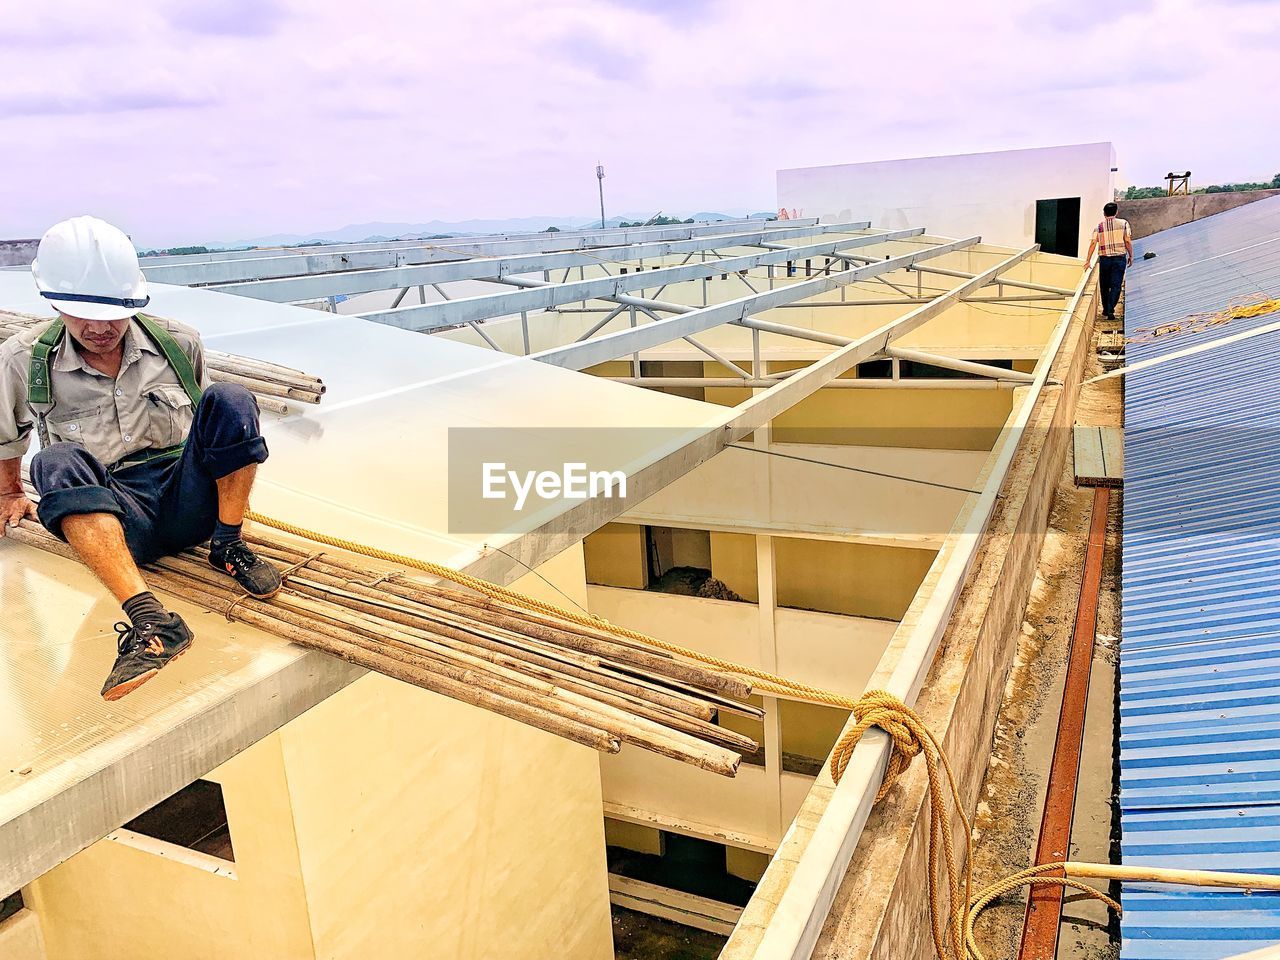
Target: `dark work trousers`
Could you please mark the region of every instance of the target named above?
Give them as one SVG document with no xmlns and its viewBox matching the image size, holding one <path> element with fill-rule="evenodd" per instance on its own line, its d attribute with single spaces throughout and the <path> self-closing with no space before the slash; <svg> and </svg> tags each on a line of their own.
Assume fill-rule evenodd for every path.
<svg viewBox="0 0 1280 960">
<path fill-rule="evenodd" d="M 41 497 L 38 507 L 39 520 L 51 532 L 65 540 L 61 528 L 63 519 L 71 514 L 108 513 L 120 518 L 128 547 L 135 560 L 141 564 L 207 540 L 217 522 L 217 493 L 215 481 L 247 465 L 266 461 L 269 452 L 260 431 L 258 405 L 250 392 L 239 385 L 217 383 L 205 390 L 196 408 L 193 423 L 181 456 L 109 470 L 82 445 L 66 442 L 54 443 L 33 457 L 32 480 Z"/>
<path fill-rule="evenodd" d="M 1099 256 L 1099 283 L 1104 315 L 1114 318 L 1116 307 L 1120 298 L 1127 261 L 1127 255 Z"/>
</svg>

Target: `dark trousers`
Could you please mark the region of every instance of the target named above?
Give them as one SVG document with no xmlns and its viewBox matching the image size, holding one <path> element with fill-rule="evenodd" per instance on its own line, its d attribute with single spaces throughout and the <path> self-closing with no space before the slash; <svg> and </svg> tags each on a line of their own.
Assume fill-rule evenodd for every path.
<svg viewBox="0 0 1280 960">
<path fill-rule="evenodd" d="M 181 457 L 129 466 L 110 471 L 82 445 L 64 442 L 54 443 L 33 457 L 32 480 L 41 498 L 37 509 L 41 524 L 63 540 L 62 520 L 69 515 L 106 512 L 120 518 L 129 550 L 137 562 L 144 563 L 208 540 L 217 520 L 217 480 L 251 464 L 265 462 L 269 452 L 259 429 L 259 408 L 251 393 L 239 385 L 218 383 L 205 390 L 195 410 L 193 423 Z"/>
<path fill-rule="evenodd" d="M 1127 254 L 1117 256 L 1099 256 L 1099 283 L 1104 315 L 1114 317 L 1116 307 L 1120 298 L 1127 261 Z"/>
</svg>

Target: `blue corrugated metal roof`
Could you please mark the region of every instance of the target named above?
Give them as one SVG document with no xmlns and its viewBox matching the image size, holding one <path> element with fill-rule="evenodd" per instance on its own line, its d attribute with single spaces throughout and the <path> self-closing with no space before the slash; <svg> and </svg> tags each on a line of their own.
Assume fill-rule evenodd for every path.
<svg viewBox="0 0 1280 960">
<path fill-rule="evenodd" d="M 1270 333 L 1126 375 L 1122 636 L 1120 666 L 1120 798 L 1124 863 L 1280 874 L 1280 333 Z M 1129 337 L 1257 296 L 1280 297 L 1280 196 L 1154 235 L 1135 244 L 1138 258 L 1126 281 L 1126 332 Z M 1280 895 L 1128 884 L 1123 892 L 1123 960 L 1215 960 L 1280 942 Z M 1128 344 L 1128 364 L 1276 322 L 1280 312 Z"/>
</svg>

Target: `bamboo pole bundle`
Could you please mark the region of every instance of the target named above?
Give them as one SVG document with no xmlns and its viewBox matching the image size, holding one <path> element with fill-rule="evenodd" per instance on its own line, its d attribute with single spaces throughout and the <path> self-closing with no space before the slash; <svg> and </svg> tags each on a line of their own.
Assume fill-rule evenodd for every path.
<svg viewBox="0 0 1280 960">
<path fill-rule="evenodd" d="M 491 711 L 605 752 L 617 752 L 624 742 L 727 776 L 734 776 L 742 754 L 757 751 L 754 740 L 714 723 L 719 709 L 759 717 L 762 711 L 743 701 L 751 690 L 740 681 L 599 629 L 501 604 L 469 591 L 389 577 L 334 556 L 306 554 L 286 541 L 254 536 L 254 543 L 264 556 L 290 567 L 283 592 L 267 602 L 244 596 L 231 580 L 209 567 L 205 548 L 195 548 L 145 566 L 143 573 L 151 587 L 360 666 Z M 75 560 L 74 551 L 35 523 L 25 521 L 8 533 L 19 541 Z"/>
<path fill-rule="evenodd" d="M 320 378 L 310 374 L 270 362 L 213 351 L 206 351 L 205 359 L 210 378 L 216 382 L 236 383 L 251 390 L 262 409 L 281 414 L 290 413 L 289 401 L 318 404 L 326 391 L 326 386 Z M 0 343 L 12 336 L 21 333 L 49 319 L 16 312 L 0 311 Z"/>
</svg>

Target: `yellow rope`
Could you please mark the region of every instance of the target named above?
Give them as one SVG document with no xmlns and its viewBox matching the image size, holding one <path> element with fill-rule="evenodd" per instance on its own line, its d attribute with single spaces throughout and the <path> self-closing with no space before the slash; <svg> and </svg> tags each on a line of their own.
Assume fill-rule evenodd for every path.
<svg viewBox="0 0 1280 960">
<path fill-rule="evenodd" d="M 1190 315 L 1182 320 L 1159 326 L 1134 330 L 1135 335 L 1126 339 L 1125 344 L 1144 343 L 1180 333 L 1197 333 L 1239 319 L 1247 319 L 1280 311 L 1280 299 L 1263 297 L 1232 304 L 1218 311 Z"/>
<path fill-rule="evenodd" d="M 937 955 L 945 960 L 986 960 L 974 936 L 974 923 L 985 907 L 1004 894 L 1025 885 L 1054 884 L 1080 891 L 1121 913 L 1121 904 L 1085 883 L 1063 876 L 1044 876 L 1064 869 L 1062 862 L 1034 866 L 984 887 L 975 896 L 972 892 L 973 830 L 961 800 L 955 775 L 938 739 L 911 708 L 887 691 L 873 689 L 862 696 L 854 706 L 855 726 L 849 729 L 836 744 L 831 757 L 831 774 L 838 783 L 860 738 L 873 726 L 886 730 L 892 740 L 893 748 L 886 774 L 875 800 L 879 803 L 917 755 L 923 755 L 928 770 L 930 815 L 927 871 L 931 932 Z M 951 819 L 945 800 L 949 797 L 964 830 L 965 856 L 963 868 L 956 862 Z M 939 864 L 945 869 L 945 892 L 939 874 Z"/>
</svg>

